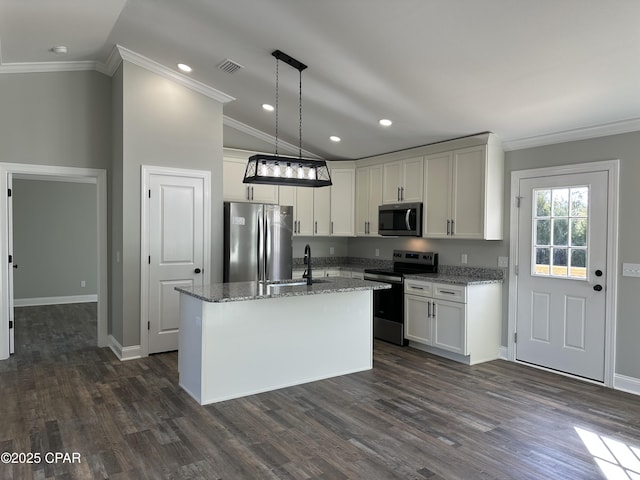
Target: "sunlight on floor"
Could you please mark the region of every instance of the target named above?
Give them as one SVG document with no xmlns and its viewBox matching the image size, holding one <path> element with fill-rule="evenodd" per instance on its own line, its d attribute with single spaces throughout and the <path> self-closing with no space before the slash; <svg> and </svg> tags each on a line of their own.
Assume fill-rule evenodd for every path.
<svg viewBox="0 0 640 480">
<path fill-rule="evenodd" d="M 576 431 L 602 471 L 607 480 L 640 480 L 640 448 L 582 429 L 578 427 L 574 427 Z"/>
</svg>

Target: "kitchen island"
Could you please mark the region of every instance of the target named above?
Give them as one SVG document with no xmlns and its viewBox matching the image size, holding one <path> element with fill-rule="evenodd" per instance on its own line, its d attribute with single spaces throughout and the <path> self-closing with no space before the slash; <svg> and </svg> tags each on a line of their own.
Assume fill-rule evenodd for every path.
<svg viewBox="0 0 640 480">
<path fill-rule="evenodd" d="M 365 370 L 372 369 L 372 290 L 390 288 L 387 284 L 347 278 L 323 278 L 312 285 L 284 283 L 265 284 L 258 282 L 223 283 L 190 288 L 176 288 L 180 292 L 179 385 L 202 405 Z"/>
</svg>

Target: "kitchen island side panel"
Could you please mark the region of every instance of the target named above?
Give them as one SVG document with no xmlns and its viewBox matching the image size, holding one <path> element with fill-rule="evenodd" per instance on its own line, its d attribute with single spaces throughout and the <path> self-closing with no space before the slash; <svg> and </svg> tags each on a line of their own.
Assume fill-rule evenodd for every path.
<svg viewBox="0 0 640 480">
<path fill-rule="evenodd" d="M 182 353 L 183 358 L 193 354 L 193 359 L 182 363 L 180 369 L 181 385 L 192 384 L 181 378 L 196 378 L 194 372 L 183 371 L 183 367 L 202 371 L 201 398 L 191 393 L 202 405 L 360 371 L 372 369 L 372 292 L 368 290 L 315 295 L 272 298 L 254 301 L 226 302 L 202 302 L 202 349 L 200 354 L 195 346 L 189 346 L 190 350 Z M 195 365 L 201 356 L 201 366 Z"/>
<path fill-rule="evenodd" d="M 179 385 L 197 401 L 201 404 L 202 376 L 202 332 L 203 304 L 202 300 L 181 293 L 180 298 L 180 323 L 178 357 Z"/>
</svg>

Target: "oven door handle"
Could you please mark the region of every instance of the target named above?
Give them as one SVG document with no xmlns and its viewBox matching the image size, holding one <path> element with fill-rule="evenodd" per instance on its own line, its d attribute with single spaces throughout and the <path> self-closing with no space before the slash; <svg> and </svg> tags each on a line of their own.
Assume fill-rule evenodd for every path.
<svg viewBox="0 0 640 480">
<path fill-rule="evenodd" d="M 388 277 L 388 276 L 376 274 L 370 274 L 366 273 L 365 275 L 364 273 L 364 279 L 367 280 L 379 281 L 387 283 L 396 284 L 401 284 L 403 283 L 402 279 Z"/>
</svg>

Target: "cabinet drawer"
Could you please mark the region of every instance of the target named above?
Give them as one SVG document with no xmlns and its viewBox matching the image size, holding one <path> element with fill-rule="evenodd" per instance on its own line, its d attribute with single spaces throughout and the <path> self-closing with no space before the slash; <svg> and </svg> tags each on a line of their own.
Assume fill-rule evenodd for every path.
<svg viewBox="0 0 640 480">
<path fill-rule="evenodd" d="M 432 297 L 432 283 L 416 280 L 412 280 L 406 279 L 404 285 L 404 289 L 405 293 L 419 296 L 423 296 Z"/>
<path fill-rule="evenodd" d="M 466 287 L 457 285 L 439 284 L 433 283 L 433 298 L 442 299 L 451 301 L 455 302 L 466 303 Z"/>
</svg>

